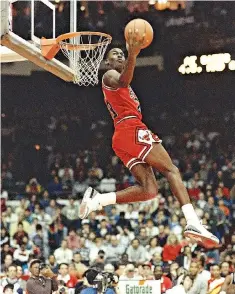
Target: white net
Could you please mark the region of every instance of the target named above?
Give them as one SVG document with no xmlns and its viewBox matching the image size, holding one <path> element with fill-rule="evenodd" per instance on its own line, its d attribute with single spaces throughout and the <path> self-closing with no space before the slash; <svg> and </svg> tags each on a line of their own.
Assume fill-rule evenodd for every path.
<svg viewBox="0 0 235 294">
<path fill-rule="evenodd" d="M 98 72 L 100 64 L 103 59 L 106 50 L 108 45 L 111 41 L 111 36 L 104 34 L 99 35 L 90 33 L 88 34 L 83 33 L 85 34 L 80 34 L 75 37 L 69 38 L 59 42 L 60 48 L 63 53 L 70 61 L 70 66 L 74 73 L 74 83 L 83 86 L 95 85 L 98 84 Z"/>
</svg>

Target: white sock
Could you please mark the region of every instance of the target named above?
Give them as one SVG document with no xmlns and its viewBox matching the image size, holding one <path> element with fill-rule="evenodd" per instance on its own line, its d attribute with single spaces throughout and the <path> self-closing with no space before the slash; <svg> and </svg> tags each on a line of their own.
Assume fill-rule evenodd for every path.
<svg viewBox="0 0 235 294">
<path fill-rule="evenodd" d="M 110 193 L 105 193 L 101 194 L 99 193 L 93 198 L 96 198 L 99 202 L 101 206 L 105 206 L 109 205 L 116 204 L 116 193 L 114 192 L 108 192 Z"/>
<path fill-rule="evenodd" d="M 191 203 L 187 204 L 182 206 L 182 210 L 186 220 L 187 224 L 190 223 L 200 223 L 199 219 Z"/>
</svg>

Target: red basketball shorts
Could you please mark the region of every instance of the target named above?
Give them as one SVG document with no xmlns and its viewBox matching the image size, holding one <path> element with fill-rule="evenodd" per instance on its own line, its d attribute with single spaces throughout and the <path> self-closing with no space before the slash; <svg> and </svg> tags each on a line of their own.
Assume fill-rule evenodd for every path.
<svg viewBox="0 0 235 294">
<path fill-rule="evenodd" d="M 131 119 L 127 119 L 123 121 L 115 127 L 115 131 L 112 140 L 112 145 L 113 149 L 116 154 L 128 169 L 130 169 L 134 166 L 139 163 L 144 163 L 146 157 L 149 153 L 153 147 L 153 142 L 159 143 L 163 142 L 154 134 L 147 128 L 147 126 L 138 119 L 133 118 Z"/>
</svg>

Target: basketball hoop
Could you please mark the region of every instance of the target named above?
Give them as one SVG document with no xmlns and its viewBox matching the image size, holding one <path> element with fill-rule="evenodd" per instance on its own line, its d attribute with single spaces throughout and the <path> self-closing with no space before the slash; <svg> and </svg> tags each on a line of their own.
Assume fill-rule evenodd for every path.
<svg viewBox="0 0 235 294">
<path fill-rule="evenodd" d="M 108 34 L 97 32 L 74 32 L 61 35 L 55 39 L 41 39 L 41 48 L 42 54 L 45 58 L 49 59 L 53 59 L 59 50 L 61 50 L 65 56 L 69 59 L 71 68 L 74 73 L 73 83 L 85 86 L 98 84 L 98 70 L 101 62 L 103 58 L 108 45 L 111 43 L 112 37 Z"/>
</svg>

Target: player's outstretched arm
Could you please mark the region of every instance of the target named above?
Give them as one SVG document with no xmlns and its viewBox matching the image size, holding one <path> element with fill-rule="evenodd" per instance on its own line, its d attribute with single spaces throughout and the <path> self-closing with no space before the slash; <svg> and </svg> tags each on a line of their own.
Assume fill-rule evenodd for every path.
<svg viewBox="0 0 235 294">
<path fill-rule="evenodd" d="M 136 63 L 136 59 L 141 49 L 141 45 L 143 44 L 145 35 L 143 35 L 143 38 L 139 38 L 138 31 L 137 31 L 133 33 L 129 31 L 129 37 L 127 47 L 128 52 L 128 56 L 123 69 L 121 73 L 115 70 L 110 70 L 105 73 L 104 78 L 104 84 L 113 88 L 124 88 L 129 86 L 133 78 L 134 71 Z"/>
</svg>

